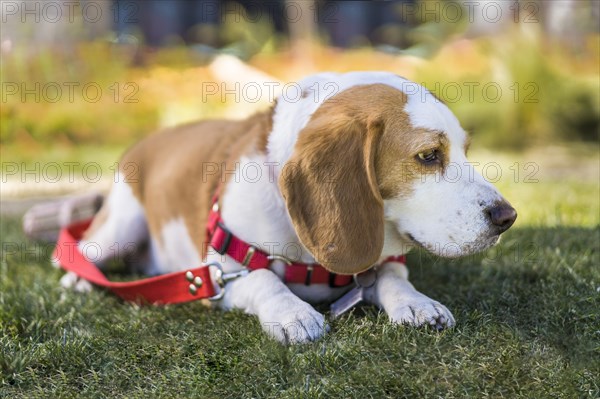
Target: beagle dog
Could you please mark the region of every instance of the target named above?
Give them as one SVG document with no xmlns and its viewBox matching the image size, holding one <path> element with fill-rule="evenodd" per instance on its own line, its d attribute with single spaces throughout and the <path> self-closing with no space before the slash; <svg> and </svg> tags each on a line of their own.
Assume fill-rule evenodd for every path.
<svg viewBox="0 0 600 399">
<path fill-rule="evenodd" d="M 223 309 L 241 309 L 258 317 L 265 331 L 280 342 L 299 343 L 319 339 L 327 330 L 324 316 L 308 303 L 332 302 L 349 290 L 351 285 L 317 284 L 285 281 L 286 268 L 290 261 L 320 265 L 334 276 L 356 275 L 367 270 L 374 271 L 374 282 L 364 289 L 364 300 L 383 309 L 394 323 L 451 327 L 456 323 L 448 308 L 418 292 L 409 281 L 406 265 L 388 257 L 402 254 L 417 246 L 441 256 L 457 257 L 483 250 L 495 244 L 516 219 L 516 211 L 466 160 L 468 137 L 451 111 L 424 87 L 387 72 L 355 72 L 342 74 L 324 73 L 311 76 L 296 84 L 299 96 L 280 95 L 270 110 L 240 121 L 208 120 L 167 129 L 143 140 L 125 154 L 110 194 L 80 243 L 80 249 L 93 242 L 102 252 L 92 260 L 100 267 L 112 257 L 136 254 L 138 271 L 152 275 L 182 270 L 208 262 L 218 262 L 226 273 L 244 269 L 248 259 L 242 261 L 207 245 L 205 230 L 211 208 L 219 208 L 221 223 L 240 240 L 252 244 L 252 249 L 269 255 L 270 265 L 228 282 L 223 296 L 215 305 Z M 63 276 L 62 285 L 88 288 L 71 273 Z"/>
</svg>

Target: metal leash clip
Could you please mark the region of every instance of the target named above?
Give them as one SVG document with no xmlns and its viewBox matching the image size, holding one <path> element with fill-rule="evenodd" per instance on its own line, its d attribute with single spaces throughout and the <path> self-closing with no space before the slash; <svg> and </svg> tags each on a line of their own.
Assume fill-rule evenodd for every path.
<svg viewBox="0 0 600 399">
<path fill-rule="evenodd" d="M 225 294 L 225 287 L 227 282 L 231 281 L 240 277 L 244 277 L 250 273 L 250 269 L 244 269 L 237 271 L 229 273 L 224 273 L 221 264 L 215 261 L 204 264 L 209 267 L 211 266 L 216 268 L 214 275 L 214 280 L 220 288 L 220 291 L 215 295 L 207 299 L 211 301 L 216 301 L 221 299 Z"/>
</svg>

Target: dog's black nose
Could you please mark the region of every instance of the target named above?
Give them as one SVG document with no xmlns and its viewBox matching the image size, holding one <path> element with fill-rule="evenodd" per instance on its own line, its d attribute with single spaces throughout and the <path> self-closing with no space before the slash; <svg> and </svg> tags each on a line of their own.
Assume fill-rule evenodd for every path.
<svg viewBox="0 0 600 399">
<path fill-rule="evenodd" d="M 506 202 L 498 202 L 491 207 L 487 209 L 487 213 L 492 223 L 496 228 L 497 234 L 501 234 L 507 230 L 512 226 L 515 221 L 517 217 L 517 213 L 515 209 Z"/>
</svg>

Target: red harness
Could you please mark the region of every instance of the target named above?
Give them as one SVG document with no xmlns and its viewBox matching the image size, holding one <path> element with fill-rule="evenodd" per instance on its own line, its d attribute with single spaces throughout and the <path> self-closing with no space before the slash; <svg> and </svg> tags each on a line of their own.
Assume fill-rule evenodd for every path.
<svg viewBox="0 0 600 399">
<path fill-rule="evenodd" d="M 214 263 L 187 270 L 129 282 L 110 282 L 101 271 L 80 253 L 77 244 L 90 224 L 91 220 L 75 223 L 61 230 L 53 256 L 64 269 L 72 272 L 96 285 L 107 288 L 123 299 L 129 301 L 146 302 L 156 304 L 170 304 L 186 302 L 202 299 L 221 299 L 225 283 L 229 279 L 241 276 L 246 272 L 269 267 L 274 260 L 280 260 L 286 263 L 284 281 L 289 284 L 328 284 L 332 287 L 347 286 L 353 282 L 353 276 L 330 273 L 322 265 L 293 262 L 281 256 L 268 254 L 236 237 L 225 227 L 218 208 L 218 203 L 215 201 L 207 223 L 207 241 L 212 248 L 220 254 L 226 254 L 245 267 L 245 271 L 224 275 L 218 264 Z M 210 271 L 210 267 L 216 267 L 217 285 L 221 287 L 221 291 L 217 293 Z M 405 256 L 387 257 L 386 262 L 394 261 L 405 263 Z"/>
</svg>

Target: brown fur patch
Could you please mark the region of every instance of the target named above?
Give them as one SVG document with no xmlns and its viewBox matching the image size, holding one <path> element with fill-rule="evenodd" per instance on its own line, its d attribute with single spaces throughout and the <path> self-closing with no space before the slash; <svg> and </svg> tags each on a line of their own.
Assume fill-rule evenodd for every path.
<svg viewBox="0 0 600 399">
<path fill-rule="evenodd" d="M 275 100 L 268 110 L 265 112 L 265 116 L 260 121 L 260 125 L 256 132 L 257 134 L 257 150 L 261 153 L 266 153 L 269 135 L 272 130 L 272 124 L 274 112 L 277 104 L 277 100 Z"/>
<path fill-rule="evenodd" d="M 184 125 L 168 129 L 144 139 L 129 150 L 122 159 L 120 168 L 135 195 L 144 207 L 150 232 L 153 238 L 160 241 L 162 225 L 182 216 L 191 238 L 200 254 L 204 256 L 205 225 L 215 192 L 225 178 L 236 169 L 236 165 L 242 154 L 253 152 L 265 152 L 267 136 L 271 129 L 272 109 L 241 121 L 208 120 Z"/>
</svg>

